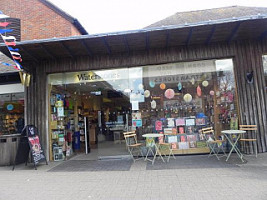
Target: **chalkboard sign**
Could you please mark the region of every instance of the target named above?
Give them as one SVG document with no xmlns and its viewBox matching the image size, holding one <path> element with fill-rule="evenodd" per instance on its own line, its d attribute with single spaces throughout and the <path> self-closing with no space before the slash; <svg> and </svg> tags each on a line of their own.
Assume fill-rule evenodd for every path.
<svg viewBox="0 0 267 200">
<path fill-rule="evenodd" d="M 29 158 L 29 152 L 31 152 L 32 159 L 36 170 L 36 164 L 38 164 L 40 162 L 45 161 L 47 165 L 47 161 L 41 146 L 38 134 L 37 129 L 34 125 L 28 125 L 26 126 L 25 126 L 21 133 L 23 137 L 21 138 L 19 143 L 17 152 L 15 160 L 13 167 L 13 171 L 14 169 L 16 164 L 26 163 L 26 165 Z"/>
</svg>

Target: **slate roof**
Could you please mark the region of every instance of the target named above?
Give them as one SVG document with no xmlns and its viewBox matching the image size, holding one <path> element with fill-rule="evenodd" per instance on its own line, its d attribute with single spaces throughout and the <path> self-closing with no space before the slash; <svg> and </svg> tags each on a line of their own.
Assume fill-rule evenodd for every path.
<svg viewBox="0 0 267 200">
<path fill-rule="evenodd" d="M 174 25 L 178 25 L 185 24 L 202 22 L 212 20 L 219 20 L 223 19 L 236 18 L 259 15 L 266 14 L 267 14 L 267 7 L 253 7 L 235 6 L 231 6 L 229 7 L 225 7 L 210 9 L 193 11 L 183 12 L 179 12 L 164 19 L 154 23 L 144 28 L 160 27 Z"/>
</svg>

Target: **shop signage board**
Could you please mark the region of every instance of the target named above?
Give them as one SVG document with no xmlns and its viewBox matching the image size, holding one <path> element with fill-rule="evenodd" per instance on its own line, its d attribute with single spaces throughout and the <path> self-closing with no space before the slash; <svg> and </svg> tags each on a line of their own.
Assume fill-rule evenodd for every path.
<svg viewBox="0 0 267 200">
<path fill-rule="evenodd" d="M 35 169 L 37 169 L 36 166 L 38 163 L 45 161 L 47 165 L 48 164 L 44 153 L 40 143 L 39 137 L 37 134 L 37 129 L 35 126 L 31 125 L 26 125 L 22 131 L 22 137 L 19 143 L 17 152 L 15 160 L 13 167 L 13 171 L 16 165 L 23 163 L 25 163 L 27 164 L 29 157 L 30 153 L 31 154 L 32 160 L 35 167 Z"/>
</svg>

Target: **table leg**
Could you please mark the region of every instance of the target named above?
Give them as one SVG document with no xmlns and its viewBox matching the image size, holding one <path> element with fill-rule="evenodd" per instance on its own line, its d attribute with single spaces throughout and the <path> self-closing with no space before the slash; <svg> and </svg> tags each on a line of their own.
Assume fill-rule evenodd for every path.
<svg viewBox="0 0 267 200">
<path fill-rule="evenodd" d="M 227 139 L 231 145 L 232 147 L 227 157 L 226 161 L 228 161 L 228 159 L 229 159 L 231 155 L 233 150 L 235 150 L 237 154 L 241 160 L 243 162 L 244 162 L 242 153 L 240 151 L 237 147 L 237 142 L 239 141 L 240 135 L 240 134 L 238 135 L 235 142 L 233 144 L 231 137 L 230 139 L 226 133 L 225 135 Z"/>
<path fill-rule="evenodd" d="M 149 160 L 148 156 L 150 152 L 151 152 L 153 156 L 155 155 L 153 151 L 151 146 L 149 146 L 148 149 L 145 159 L 144 158 L 145 161 L 148 160 L 152 162 L 154 161 L 150 159 Z"/>
<path fill-rule="evenodd" d="M 165 162 L 165 161 L 162 156 L 157 144 L 155 144 L 155 147 L 156 151 L 153 159 L 152 164 L 153 165 L 157 155 L 159 155 L 163 162 Z"/>
</svg>

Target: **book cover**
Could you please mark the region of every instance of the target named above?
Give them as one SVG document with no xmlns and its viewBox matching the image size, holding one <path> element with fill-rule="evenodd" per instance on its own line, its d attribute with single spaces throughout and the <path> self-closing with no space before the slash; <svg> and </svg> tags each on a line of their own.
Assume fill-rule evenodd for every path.
<svg viewBox="0 0 267 200">
<path fill-rule="evenodd" d="M 177 143 L 172 143 L 171 146 L 172 149 L 177 149 L 178 147 Z"/>
<path fill-rule="evenodd" d="M 176 126 L 184 126 L 185 124 L 185 119 L 183 118 L 178 118 L 174 121 L 176 122 Z"/>
<path fill-rule="evenodd" d="M 162 129 L 162 121 L 158 120 L 155 122 L 155 127 L 156 131 L 161 131 Z"/>
<path fill-rule="evenodd" d="M 168 136 L 168 143 L 177 143 L 177 138 L 178 140 L 177 136 Z"/>
<path fill-rule="evenodd" d="M 205 118 L 196 118 L 196 125 L 205 125 Z"/>
<path fill-rule="evenodd" d="M 186 118 L 185 121 L 185 125 L 188 126 L 195 126 L 195 119 L 193 118 Z"/>
<path fill-rule="evenodd" d="M 167 118 L 167 126 L 170 127 L 175 127 L 175 123 L 174 118 Z"/>
<path fill-rule="evenodd" d="M 179 134 L 184 134 L 185 133 L 184 128 L 183 126 L 179 126 Z"/>
<path fill-rule="evenodd" d="M 189 146 L 188 142 L 179 142 L 178 145 L 179 149 L 189 149 Z"/>
</svg>

